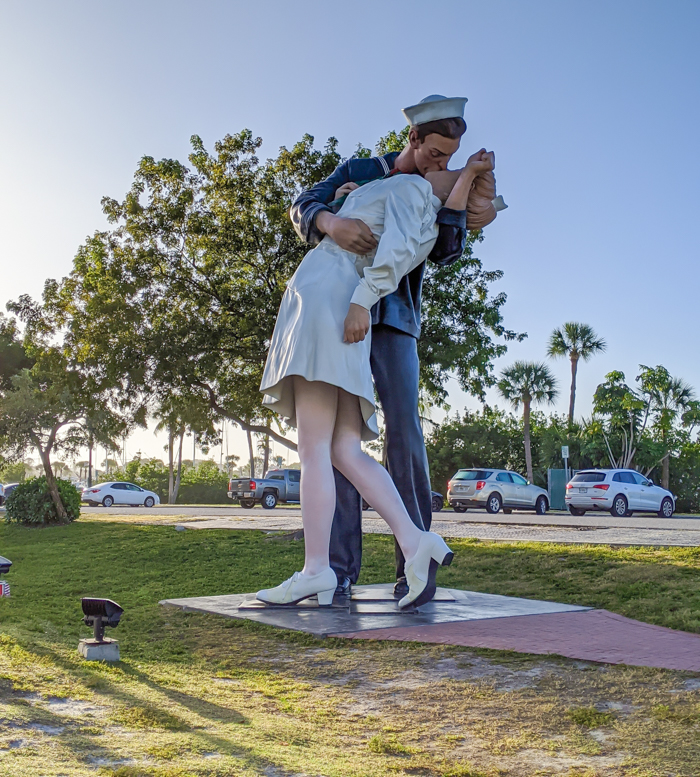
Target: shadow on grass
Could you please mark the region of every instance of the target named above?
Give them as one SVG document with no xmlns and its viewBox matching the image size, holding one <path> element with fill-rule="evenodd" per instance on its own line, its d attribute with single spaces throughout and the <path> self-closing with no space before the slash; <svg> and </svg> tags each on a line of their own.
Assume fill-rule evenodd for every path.
<svg viewBox="0 0 700 777">
<path fill-rule="evenodd" d="M 44 646 L 23 646 L 25 651 L 43 662 L 48 659 L 75 681 L 91 687 L 97 697 L 96 704 L 100 704 L 100 697 L 118 705 L 108 717 L 111 723 L 134 730 L 184 732 L 193 737 L 201 746 L 192 752 L 212 751 L 235 758 L 243 768 L 270 769 L 284 769 L 282 764 L 262 756 L 254 751 L 208 731 L 202 726 L 188 722 L 151 698 L 146 699 L 125 689 L 120 678 L 112 678 L 104 672 L 104 665 L 85 663 L 78 666 L 55 650 Z M 65 729 L 55 737 L 60 746 L 82 762 L 92 765 L 99 761 L 117 766 L 123 759 L 123 755 L 80 732 L 85 723 L 58 715 L 42 706 L 29 706 L 20 699 L 8 699 L 9 703 L 14 704 L 24 710 L 31 709 L 32 721 L 22 728 L 30 728 L 32 723 Z M 125 663 L 114 664 L 122 676 L 149 689 L 150 697 L 162 695 L 171 703 L 182 706 L 213 723 L 249 725 L 249 721 L 240 712 L 158 684 L 142 671 Z M 94 724 L 102 724 L 103 720 L 96 720 Z"/>
</svg>

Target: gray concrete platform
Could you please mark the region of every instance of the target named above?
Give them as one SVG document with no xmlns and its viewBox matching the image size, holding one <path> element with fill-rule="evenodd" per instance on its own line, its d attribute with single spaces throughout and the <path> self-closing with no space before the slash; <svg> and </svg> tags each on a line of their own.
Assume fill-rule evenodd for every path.
<svg viewBox="0 0 700 777">
<path fill-rule="evenodd" d="M 331 608 L 320 608 L 314 599 L 292 607 L 266 605 L 256 601 L 254 593 L 162 600 L 160 604 L 192 612 L 198 612 L 254 621 L 282 628 L 310 633 L 316 636 L 338 635 L 397 627 L 426 626 L 443 623 L 569 612 L 582 612 L 591 609 L 586 607 L 451 589 L 438 588 L 435 599 L 422 607 L 405 611 L 399 611 L 391 583 L 367 586 L 354 586 L 352 599 L 337 596 Z"/>
</svg>

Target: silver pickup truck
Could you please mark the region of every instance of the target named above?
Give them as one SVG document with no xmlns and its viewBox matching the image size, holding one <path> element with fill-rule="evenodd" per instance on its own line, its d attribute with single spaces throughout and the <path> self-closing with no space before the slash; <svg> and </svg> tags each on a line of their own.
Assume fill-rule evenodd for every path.
<svg viewBox="0 0 700 777">
<path fill-rule="evenodd" d="M 300 469 L 295 469 L 270 470 L 264 478 L 233 479 L 229 481 L 228 497 L 239 502 L 242 508 L 253 508 L 257 502 L 265 509 L 272 509 L 279 503 L 300 503 Z"/>
</svg>

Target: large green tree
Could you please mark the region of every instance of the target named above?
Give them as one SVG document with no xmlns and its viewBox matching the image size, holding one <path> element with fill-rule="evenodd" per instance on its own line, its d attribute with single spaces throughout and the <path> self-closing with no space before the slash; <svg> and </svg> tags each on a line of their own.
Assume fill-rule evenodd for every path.
<svg viewBox="0 0 700 777">
<path fill-rule="evenodd" d="M 548 348 L 548 355 L 553 358 L 568 357 L 571 364 L 571 379 L 568 421 L 573 425 L 576 394 L 576 387 L 578 364 L 580 360 L 589 361 L 594 355 L 605 351 L 607 345 L 604 339 L 597 336 L 593 329 L 589 325 L 576 322 L 567 322 L 560 328 L 556 328 L 550 336 Z"/>
<path fill-rule="evenodd" d="M 532 462 L 530 432 L 530 417 L 532 404 L 538 404 L 544 402 L 549 404 L 553 403 L 558 393 L 556 380 L 545 363 L 517 361 L 503 371 L 497 385 L 498 390 L 502 397 L 511 404 L 516 411 L 523 406 L 523 435 L 527 474 L 530 481 L 534 481 Z"/>
</svg>

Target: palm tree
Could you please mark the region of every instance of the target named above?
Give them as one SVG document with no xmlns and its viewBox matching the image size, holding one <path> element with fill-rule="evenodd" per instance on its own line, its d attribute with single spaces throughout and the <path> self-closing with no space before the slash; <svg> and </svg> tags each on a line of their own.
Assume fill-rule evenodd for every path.
<svg viewBox="0 0 700 777">
<path fill-rule="evenodd" d="M 597 336 L 590 325 L 573 322 L 564 323 L 562 328 L 554 330 L 549 338 L 548 355 L 553 358 L 568 357 L 571 362 L 571 383 L 568 422 L 573 424 L 576 389 L 576 381 L 579 358 L 588 361 L 594 355 L 605 351 L 607 346 L 605 340 Z"/>
<path fill-rule="evenodd" d="M 530 433 L 530 416 L 531 404 L 545 402 L 551 405 L 558 394 L 557 381 L 545 363 L 516 361 L 512 366 L 504 370 L 497 385 L 498 390 L 505 400 L 511 403 L 512 407 L 516 410 L 523 405 L 524 444 L 528 479 L 532 482 L 533 478 Z"/>
</svg>

